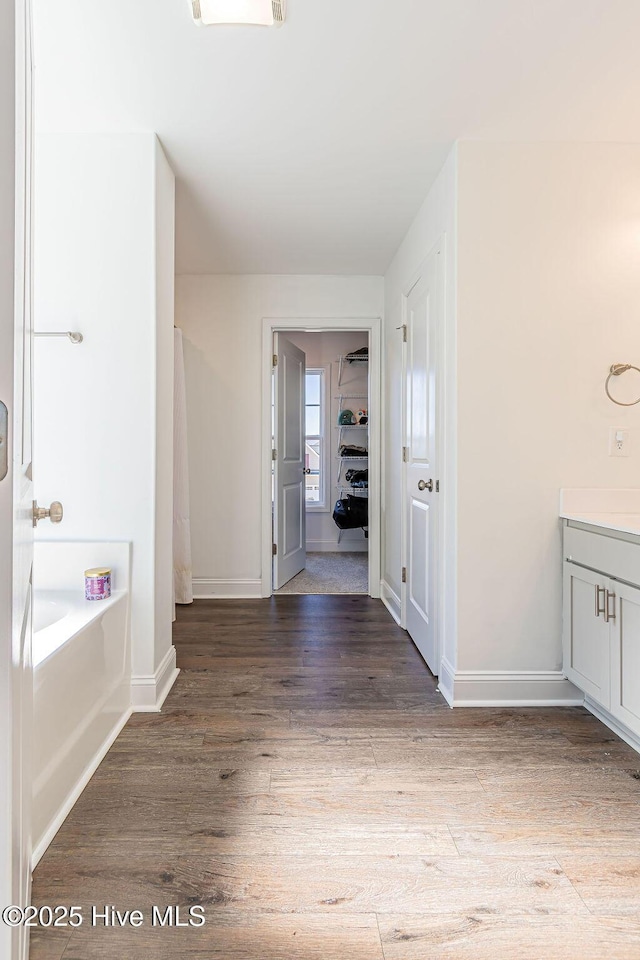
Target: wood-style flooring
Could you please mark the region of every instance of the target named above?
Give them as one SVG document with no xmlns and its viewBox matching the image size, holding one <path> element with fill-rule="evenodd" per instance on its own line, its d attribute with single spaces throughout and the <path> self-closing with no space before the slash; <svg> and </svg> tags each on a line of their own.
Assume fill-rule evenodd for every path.
<svg viewBox="0 0 640 960">
<path fill-rule="evenodd" d="M 640 757 L 582 708 L 450 710 L 412 644 L 379 602 L 362 597 L 293 596 L 264 601 L 202 601 L 181 609 L 174 634 L 181 674 L 161 713 L 134 715 L 84 792 L 34 874 L 34 904 L 81 906 L 88 918 L 91 904 L 142 910 L 148 919 L 141 928 L 37 929 L 32 939 L 32 960 L 466 960 L 623 960 L 640 957 Z M 203 927 L 155 928 L 150 925 L 151 907 L 176 905 L 186 914 L 190 906 L 203 905 L 207 921 Z"/>
</svg>

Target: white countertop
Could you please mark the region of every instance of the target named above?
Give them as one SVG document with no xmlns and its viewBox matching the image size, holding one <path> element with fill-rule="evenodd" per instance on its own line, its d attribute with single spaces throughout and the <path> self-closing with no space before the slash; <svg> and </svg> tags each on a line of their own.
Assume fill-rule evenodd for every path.
<svg viewBox="0 0 640 960">
<path fill-rule="evenodd" d="M 631 534 L 640 535 L 640 488 L 610 489 L 593 489 L 582 488 L 561 490 L 560 503 L 560 518 Z"/>
<path fill-rule="evenodd" d="M 640 514 L 593 513 L 588 513 L 574 514 L 565 512 L 561 514 L 561 518 L 565 519 L 610 529 L 616 531 L 640 535 Z"/>
</svg>

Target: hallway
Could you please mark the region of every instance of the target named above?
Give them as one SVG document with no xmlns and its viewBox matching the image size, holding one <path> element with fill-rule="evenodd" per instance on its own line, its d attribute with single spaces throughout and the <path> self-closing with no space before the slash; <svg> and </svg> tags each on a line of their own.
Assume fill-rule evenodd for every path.
<svg viewBox="0 0 640 960">
<path fill-rule="evenodd" d="M 640 787 L 637 755 L 583 709 L 449 710 L 412 644 L 379 602 L 364 597 L 288 596 L 264 601 L 200 601 L 179 610 L 174 632 L 181 674 L 161 713 L 134 715 L 89 784 L 35 872 L 33 904 L 80 905 L 88 919 L 92 903 L 141 910 L 149 918 L 153 907 L 205 905 L 206 925 L 198 928 L 115 928 L 34 930 L 31 960 L 375 960 L 510 958 L 542 960 L 594 957 L 630 958 L 640 956 Z"/>
</svg>

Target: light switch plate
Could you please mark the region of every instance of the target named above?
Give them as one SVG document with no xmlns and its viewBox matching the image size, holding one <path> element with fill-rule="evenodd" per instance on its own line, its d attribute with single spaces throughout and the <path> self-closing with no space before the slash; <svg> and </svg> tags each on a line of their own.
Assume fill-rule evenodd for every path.
<svg viewBox="0 0 640 960">
<path fill-rule="evenodd" d="M 609 456 L 622 457 L 628 457 L 630 454 L 630 438 L 628 429 L 611 427 L 609 433 Z"/>
</svg>

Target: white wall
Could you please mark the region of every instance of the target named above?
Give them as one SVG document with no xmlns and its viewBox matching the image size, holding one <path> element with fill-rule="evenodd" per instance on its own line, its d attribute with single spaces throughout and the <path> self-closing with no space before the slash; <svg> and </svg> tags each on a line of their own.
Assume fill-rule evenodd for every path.
<svg viewBox="0 0 640 960">
<path fill-rule="evenodd" d="M 458 366 L 459 446 L 458 667 L 463 670 L 554 671 L 561 666 L 561 561 L 558 495 L 559 487 L 632 487 L 640 483 L 640 407 L 618 408 L 605 398 L 603 384 L 611 362 L 640 363 L 640 147 L 619 145 L 492 144 L 475 142 L 459 144 L 459 223 Z M 609 427 L 624 426 L 631 430 L 632 454 L 627 460 L 608 457 Z"/>
<path fill-rule="evenodd" d="M 155 308 L 156 312 L 155 423 L 155 584 L 155 667 L 159 664 L 172 646 L 173 584 L 173 414 L 175 279 L 175 177 L 160 144 L 156 138 L 155 143 Z"/>
<path fill-rule="evenodd" d="M 385 420 L 384 465 L 382 487 L 383 517 L 383 594 L 398 616 L 402 589 L 401 581 L 402 491 L 403 402 L 402 391 L 402 336 L 399 328 L 403 322 L 403 298 L 410 283 L 436 243 L 443 241 L 445 304 L 444 311 L 443 348 L 444 364 L 441 387 L 441 410 L 443 422 L 440 481 L 440 519 L 442 534 L 441 562 L 445 592 L 441 607 L 444 646 L 441 652 L 454 665 L 456 654 L 456 528 L 455 521 L 456 497 L 455 348 L 456 300 L 456 227 L 457 157 L 454 148 L 394 258 L 385 277 L 384 354 L 384 400 Z"/>
<path fill-rule="evenodd" d="M 368 365 L 359 363 L 345 367 L 342 387 L 338 388 L 339 368 L 338 358 L 367 345 L 367 333 L 314 332 L 300 333 L 286 333 L 287 338 L 305 352 L 307 368 L 328 367 L 326 388 L 328 407 L 329 455 L 327 464 L 329 473 L 328 507 L 322 512 L 307 508 L 307 550 L 312 551 L 368 551 L 368 542 L 362 530 L 344 530 L 338 544 L 339 531 L 332 517 L 334 506 L 339 494 L 337 483 L 339 429 L 337 425 L 339 410 L 339 402 L 336 398 L 339 392 L 347 394 L 368 394 Z M 367 447 L 367 431 L 344 431 L 344 441 Z M 368 399 L 362 399 L 343 405 L 357 412 L 358 407 L 368 408 Z M 343 466 L 342 476 L 343 480 L 348 466 Z M 366 462 L 354 466 L 367 467 Z"/>
<path fill-rule="evenodd" d="M 260 596 L 261 562 L 260 523 L 261 513 L 261 345 L 263 317 L 327 318 L 331 317 L 366 318 L 381 316 L 383 307 L 383 279 L 379 277 L 270 276 L 177 276 L 176 281 L 176 322 L 183 329 L 187 391 L 193 564 L 196 593 L 220 594 L 238 592 Z"/>
<path fill-rule="evenodd" d="M 620 145 L 496 144 L 462 141 L 449 159 L 385 277 L 385 401 L 387 415 L 384 485 L 384 575 L 387 599 L 400 596 L 401 538 L 401 347 L 399 331 L 403 290 L 441 234 L 446 234 L 445 408 L 443 497 L 445 616 L 442 676 L 453 700 L 567 700 L 576 692 L 561 677 L 561 562 L 558 492 L 562 486 L 636 486 L 640 478 L 640 407 L 620 408 L 607 401 L 602 387 L 610 363 L 640 359 L 637 312 L 640 301 L 640 147 Z M 627 460 L 608 457 L 608 429 L 620 426 L 630 428 L 632 455 Z"/>
<path fill-rule="evenodd" d="M 37 539 L 132 541 L 132 664 L 135 677 L 150 678 L 170 651 L 171 595 L 173 276 L 173 176 L 153 134 L 109 135 L 61 135 L 39 136 L 36 149 L 35 320 L 36 330 L 80 330 L 86 339 L 78 346 L 63 340 L 36 339 L 35 346 L 35 482 L 37 498 L 42 505 L 59 498 L 66 511 L 59 528 L 43 521 L 38 528 Z"/>
</svg>

